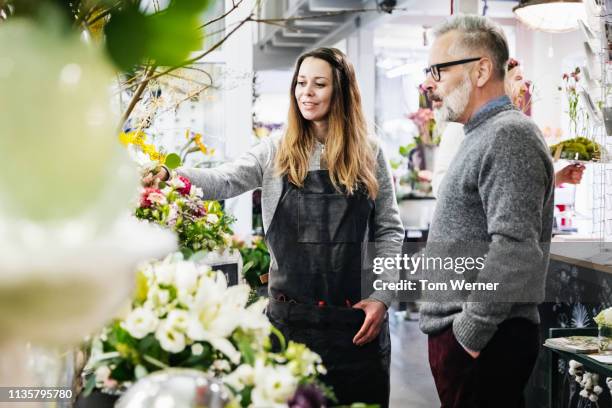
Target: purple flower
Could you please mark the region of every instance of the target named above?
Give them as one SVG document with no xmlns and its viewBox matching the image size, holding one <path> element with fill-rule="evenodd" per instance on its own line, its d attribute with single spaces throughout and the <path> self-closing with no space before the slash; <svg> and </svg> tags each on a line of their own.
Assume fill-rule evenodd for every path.
<svg viewBox="0 0 612 408">
<path fill-rule="evenodd" d="M 297 389 L 292 399 L 288 403 L 288 408 L 319 408 L 326 407 L 326 400 L 323 394 L 316 386 L 311 384 L 312 385 L 301 386 Z"/>
</svg>

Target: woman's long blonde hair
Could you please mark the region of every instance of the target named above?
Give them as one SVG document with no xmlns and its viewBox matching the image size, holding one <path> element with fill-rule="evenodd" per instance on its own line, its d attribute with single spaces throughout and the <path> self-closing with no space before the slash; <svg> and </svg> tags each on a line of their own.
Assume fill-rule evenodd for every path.
<svg viewBox="0 0 612 408">
<path fill-rule="evenodd" d="M 311 122 L 303 118 L 300 112 L 294 91 L 302 62 L 309 57 L 321 59 L 329 63 L 332 69 L 332 94 L 328 118 L 328 133 L 325 145 L 325 156 L 331 181 L 337 189 L 351 195 L 361 186 L 365 188 L 369 197 L 373 199 L 377 196 L 379 186 L 376 177 L 376 163 L 374 147 L 368 136 L 366 122 L 362 111 L 361 100 L 353 66 L 339 49 L 332 48 L 319 48 L 299 56 L 297 61 L 290 89 L 290 103 L 287 129 L 278 149 L 275 166 L 279 175 L 287 175 L 289 182 L 299 187 L 303 186 L 309 167 L 309 159 L 316 144 Z"/>
</svg>

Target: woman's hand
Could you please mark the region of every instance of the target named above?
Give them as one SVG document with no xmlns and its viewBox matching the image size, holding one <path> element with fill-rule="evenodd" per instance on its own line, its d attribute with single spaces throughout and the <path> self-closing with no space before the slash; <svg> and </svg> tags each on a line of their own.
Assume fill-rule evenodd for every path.
<svg viewBox="0 0 612 408">
<path fill-rule="evenodd" d="M 145 187 L 153 187 L 157 188 L 161 181 L 165 181 L 169 179 L 170 175 L 165 166 L 161 166 L 152 170 L 145 175 L 142 180 L 142 185 Z"/>
<path fill-rule="evenodd" d="M 564 167 L 555 174 L 555 186 L 557 187 L 563 183 L 576 184 L 580 184 L 585 167 L 585 166 L 579 163 L 575 163 Z"/>
<path fill-rule="evenodd" d="M 382 327 L 386 313 L 386 307 L 381 301 L 370 299 L 365 299 L 354 305 L 353 308 L 362 309 L 365 313 L 365 319 L 363 325 L 353 339 L 353 344 L 360 346 L 372 341 L 377 337 Z"/>
</svg>

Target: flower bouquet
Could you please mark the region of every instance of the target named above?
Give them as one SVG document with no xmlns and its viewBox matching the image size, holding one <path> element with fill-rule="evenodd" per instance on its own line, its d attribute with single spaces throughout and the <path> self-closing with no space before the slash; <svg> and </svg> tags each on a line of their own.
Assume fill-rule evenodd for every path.
<svg viewBox="0 0 612 408">
<path fill-rule="evenodd" d="M 223 274 L 208 267 L 184 260 L 182 254 L 176 252 L 163 260 L 144 265 L 137 274 L 137 285 L 131 309 L 125 318 L 114 321 L 92 342 L 91 356 L 83 372 L 85 395 L 96 389 L 106 393 L 118 395 L 148 373 L 172 367 L 194 368 L 221 379 L 233 396 L 232 407 L 268 407 L 287 406 L 290 399 L 304 392 L 303 387 L 314 386 L 319 394 L 326 393 L 331 396 L 324 386 L 318 384 L 317 375 L 326 373 L 320 357 L 303 345 L 290 342 L 287 346 L 282 336 L 271 324 L 263 312 L 268 301 L 261 299 L 247 307 L 249 288 L 246 284 L 228 287 Z M 280 343 L 280 353 L 271 353 L 270 333 L 277 335 Z"/>
<path fill-rule="evenodd" d="M 150 221 L 169 228 L 178 234 L 179 242 L 182 252 L 189 254 L 203 250 L 212 251 L 230 247 L 232 232 L 230 226 L 234 222 L 234 218 L 225 214 L 217 201 L 202 201 L 202 190 L 192 185 L 188 178 L 178 175 L 173 175 L 171 179 L 164 183 L 160 184 L 159 188 L 144 188 L 141 196 L 139 205 L 135 212 L 137 218 Z"/>
<path fill-rule="evenodd" d="M 611 344 L 612 346 L 612 307 L 610 307 L 601 311 L 594 319 L 598 326 L 599 330 L 599 336 L 598 334 L 600 352 L 604 352 L 608 350 Z"/>
</svg>

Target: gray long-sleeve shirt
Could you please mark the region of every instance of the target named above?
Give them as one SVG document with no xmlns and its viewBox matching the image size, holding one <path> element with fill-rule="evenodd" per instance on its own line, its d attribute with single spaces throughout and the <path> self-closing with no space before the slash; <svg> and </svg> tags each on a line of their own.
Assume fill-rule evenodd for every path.
<svg viewBox="0 0 612 408">
<path fill-rule="evenodd" d="M 553 215 L 554 175 L 550 154 L 538 128 L 531 120 L 512 106 L 508 97 L 496 101 L 475 114 L 465 126 L 465 138 L 440 187 L 436 209 L 427 244 L 459 242 L 467 248 L 484 243 L 488 246 L 487 260 L 478 275 L 478 281 L 499 282 L 501 291 L 479 296 L 477 301 L 459 301 L 444 294 L 432 295 L 431 300 L 421 306 L 421 329 L 428 334 L 437 333 L 452 324 L 455 337 L 463 346 L 476 351 L 483 349 L 496 332 L 498 324 L 513 317 L 524 317 L 538 324 L 537 303 L 543 300 L 548 253 L 545 248 L 551 237 Z"/>
<path fill-rule="evenodd" d="M 178 173 L 188 177 L 194 184 L 203 189 L 204 199 L 211 200 L 218 200 L 230 198 L 256 188 L 262 187 L 262 215 L 265 232 L 270 225 L 282 192 L 282 178 L 275 173 L 274 160 L 281 137 L 272 137 L 263 140 L 248 152 L 235 160 L 211 169 L 179 168 Z M 395 195 L 390 167 L 381 148 L 378 148 L 376 174 L 379 185 L 379 191 L 375 201 L 375 212 L 373 226 L 377 257 L 393 257 L 400 253 L 404 234 Z M 309 171 L 319 170 L 323 146 L 318 142 L 310 158 Z M 372 293 L 370 298 L 382 301 L 387 307 L 392 302 L 392 293 L 379 291 Z M 397 281 L 397 270 L 389 270 L 379 278 L 386 281 Z"/>
</svg>

